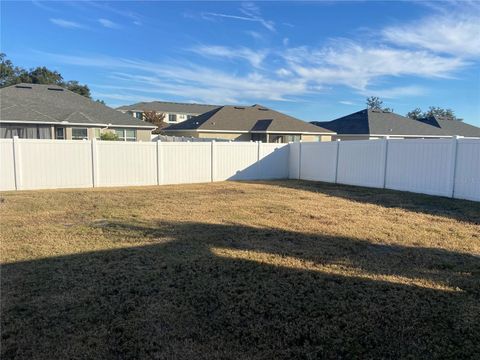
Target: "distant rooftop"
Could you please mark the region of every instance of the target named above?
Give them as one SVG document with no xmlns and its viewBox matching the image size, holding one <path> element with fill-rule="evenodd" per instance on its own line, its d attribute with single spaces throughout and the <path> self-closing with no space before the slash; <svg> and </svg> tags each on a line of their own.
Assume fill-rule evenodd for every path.
<svg viewBox="0 0 480 360">
<path fill-rule="evenodd" d="M 153 101 L 151 102 L 140 102 L 135 104 L 122 106 L 117 108 L 117 110 L 126 111 L 151 111 L 172 113 L 185 114 L 199 115 L 217 108 L 221 106 L 215 105 L 192 103 L 169 102 L 159 101 Z"/>
<path fill-rule="evenodd" d="M 22 83 L 0 89 L 0 121 L 5 122 L 28 122 L 53 124 L 57 123 L 86 124 L 93 124 L 103 126 L 129 126 L 143 128 L 156 128 L 152 124 L 136 119 L 129 115 L 121 113 L 109 107 L 66 89 L 56 85 L 47 85 Z"/>
</svg>

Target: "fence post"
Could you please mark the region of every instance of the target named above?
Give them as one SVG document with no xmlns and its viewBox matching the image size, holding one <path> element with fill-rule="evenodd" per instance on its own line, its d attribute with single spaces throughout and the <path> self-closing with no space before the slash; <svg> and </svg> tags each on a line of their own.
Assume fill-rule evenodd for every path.
<svg viewBox="0 0 480 360">
<path fill-rule="evenodd" d="M 455 188 L 457 160 L 457 156 L 458 140 L 462 137 L 460 136 L 453 136 L 452 139 L 452 161 L 450 169 L 451 173 L 450 182 L 451 180 L 451 197 L 454 198 L 455 194 Z"/>
<path fill-rule="evenodd" d="M 91 143 L 92 166 L 92 187 L 98 187 L 98 168 L 97 147 L 97 140 L 94 138 L 92 138 Z"/>
<path fill-rule="evenodd" d="M 21 190 L 21 183 L 20 162 L 20 155 L 19 140 L 18 136 L 14 136 L 12 141 L 13 151 L 14 172 L 14 176 L 15 190 Z"/>
<path fill-rule="evenodd" d="M 215 158 L 215 154 L 214 156 L 215 150 L 215 140 L 212 140 L 211 143 L 211 182 L 214 182 L 215 177 L 214 173 L 215 163 L 214 164 Z"/>
<path fill-rule="evenodd" d="M 386 188 L 387 169 L 388 163 L 388 146 L 389 142 L 388 141 L 390 137 L 388 136 L 386 136 L 384 140 L 384 144 L 385 152 L 384 151 L 385 156 L 384 167 L 383 184 L 383 188 Z"/>
<path fill-rule="evenodd" d="M 338 177 L 338 173 L 339 155 L 340 141 L 342 140 L 338 139 L 336 141 L 337 146 L 336 147 L 336 156 L 335 173 L 335 180 L 334 182 L 336 185 Z"/>
<path fill-rule="evenodd" d="M 163 175 L 163 171 L 161 171 L 161 167 L 163 163 L 162 161 L 161 163 L 161 142 L 159 138 L 158 137 L 156 144 L 156 160 L 157 180 L 157 185 L 159 185 L 164 182 L 160 180 L 162 175 Z"/>
<path fill-rule="evenodd" d="M 301 177 L 301 171 L 302 155 L 302 140 L 299 140 L 299 155 L 298 172 L 298 178 L 300 181 Z"/>
</svg>

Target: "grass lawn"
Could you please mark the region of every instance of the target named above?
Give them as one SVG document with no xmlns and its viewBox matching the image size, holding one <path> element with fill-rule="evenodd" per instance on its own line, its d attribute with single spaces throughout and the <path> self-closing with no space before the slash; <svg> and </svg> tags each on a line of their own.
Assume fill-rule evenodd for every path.
<svg viewBox="0 0 480 360">
<path fill-rule="evenodd" d="M 177 186 L 0 193 L 1 268 L 1 359 L 319 359 L 379 359 L 422 358 L 478 359 L 480 352 L 480 203 L 405 193 L 295 181 L 251 183 L 232 182 Z"/>
</svg>

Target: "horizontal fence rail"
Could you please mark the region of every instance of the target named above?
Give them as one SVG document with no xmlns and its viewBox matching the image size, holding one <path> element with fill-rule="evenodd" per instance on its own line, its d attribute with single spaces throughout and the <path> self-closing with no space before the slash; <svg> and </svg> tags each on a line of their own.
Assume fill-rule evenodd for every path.
<svg viewBox="0 0 480 360">
<path fill-rule="evenodd" d="M 480 201 L 480 139 L 457 138 L 447 139 L 414 139 L 410 140 L 394 139 L 278 144 L 255 142 L 126 142 L 57 140 L 14 139 L 0 139 L 0 190 L 19 190 L 65 188 L 154 185 L 210 182 L 228 180 L 300 179 L 379 188 L 384 188 Z"/>
</svg>

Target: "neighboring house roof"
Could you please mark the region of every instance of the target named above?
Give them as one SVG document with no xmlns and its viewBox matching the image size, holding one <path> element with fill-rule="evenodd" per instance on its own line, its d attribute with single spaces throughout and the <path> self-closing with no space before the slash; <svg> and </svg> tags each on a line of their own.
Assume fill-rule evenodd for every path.
<svg viewBox="0 0 480 360">
<path fill-rule="evenodd" d="M 163 130 L 170 131 L 203 131 L 254 132 L 264 133 L 266 132 L 275 133 L 302 133 L 325 134 L 332 134 L 332 131 L 319 127 L 287 115 L 267 108 L 260 105 L 247 106 L 223 106 L 180 123 L 171 125 Z"/>
<path fill-rule="evenodd" d="M 119 112 L 111 108 L 56 85 L 25 84 L 24 83 L 0 89 L 0 122 L 22 122 L 35 123 L 83 125 L 122 127 L 130 127 L 154 129 L 156 126 Z"/>
<path fill-rule="evenodd" d="M 168 102 L 158 101 L 154 101 L 150 102 L 142 102 L 130 105 L 122 106 L 117 108 L 117 110 L 126 111 L 150 111 L 171 113 L 186 114 L 195 114 L 199 115 L 212 110 L 219 107 L 219 105 L 210 105 L 204 104 L 186 103 Z"/>
<path fill-rule="evenodd" d="M 462 135 L 457 133 L 452 129 L 444 129 L 440 127 L 435 127 L 421 121 L 412 119 L 393 113 L 380 110 L 375 110 L 365 109 L 331 121 L 325 122 L 312 122 L 312 123 L 334 131 L 339 134 L 358 135 L 380 135 L 431 136 L 445 136 Z"/>
<path fill-rule="evenodd" d="M 480 128 L 463 122 L 464 121 L 453 120 L 436 116 L 432 116 L 430 117 L 424 118 L 417 120 L 423 123 L 427 124 L 439 129 L 443 130 L 445 133 L 467 137 L 480 137 Z"/>
</svg>

